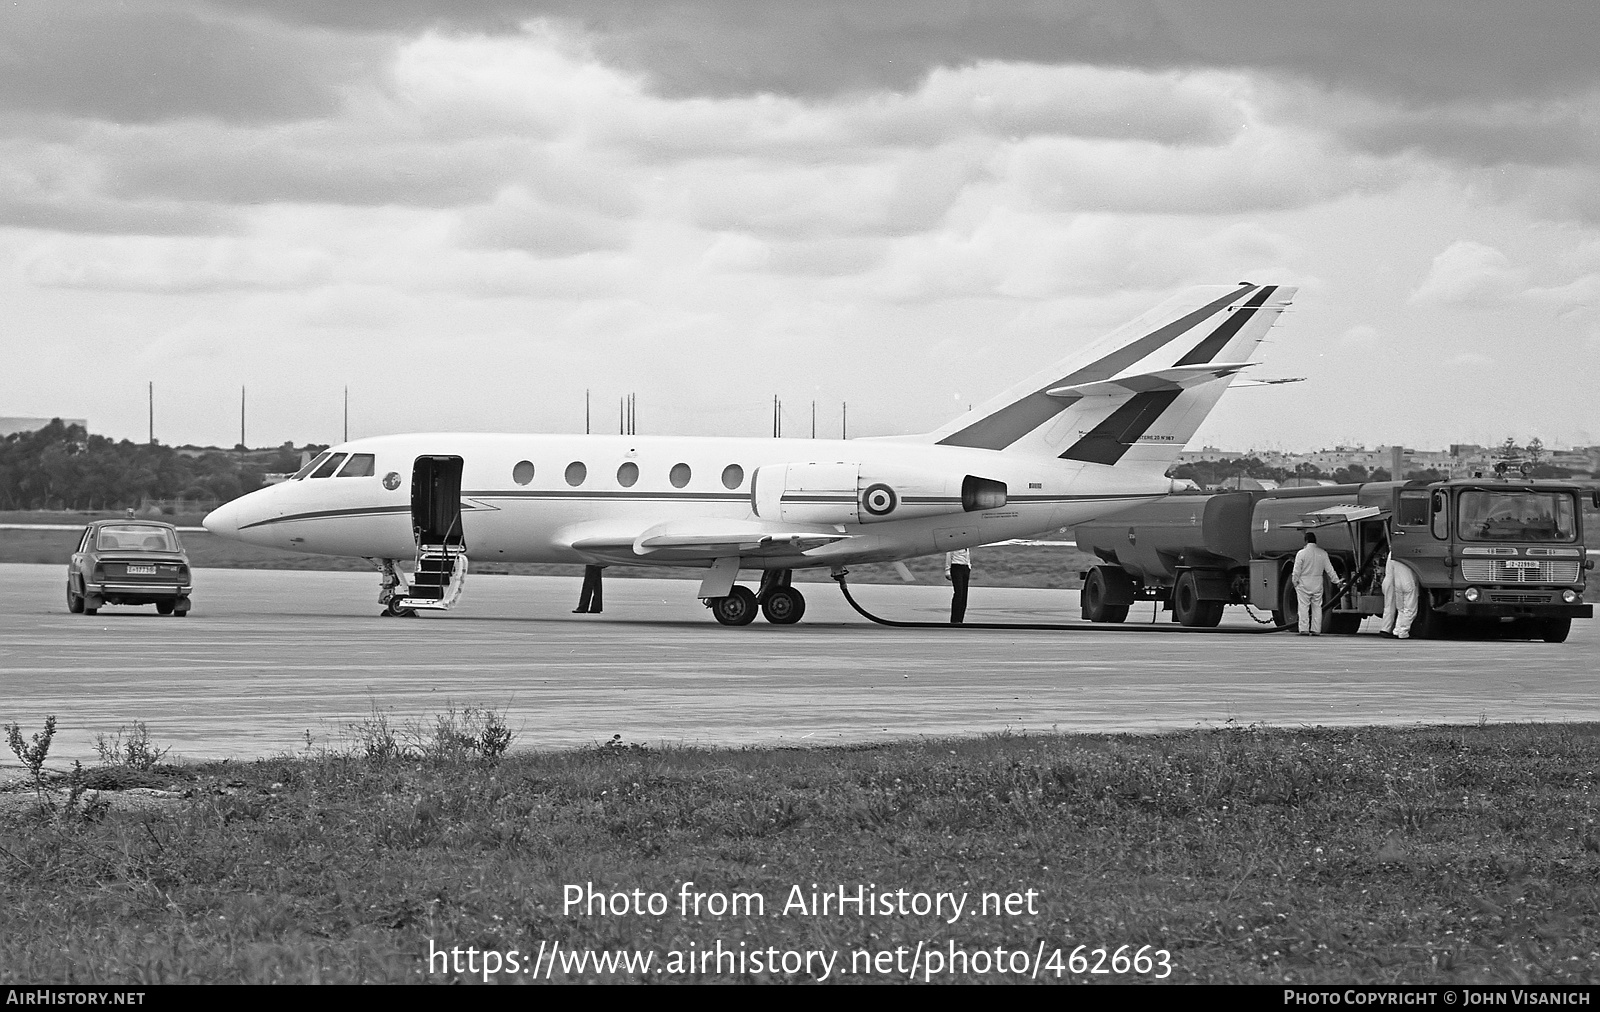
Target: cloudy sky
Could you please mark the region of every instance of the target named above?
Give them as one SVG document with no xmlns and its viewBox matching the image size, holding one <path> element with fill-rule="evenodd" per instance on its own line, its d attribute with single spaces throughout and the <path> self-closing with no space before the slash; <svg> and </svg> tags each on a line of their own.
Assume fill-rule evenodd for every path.
<svg viewBox="0 0 1600 1012">
<path fill-rule="evenodd" d="M 1552 445 L 1600 441 L 1600 13 L 1591 0 L 1513 3 L 1368 0 L 923 2 L 698 0 L 148 0 L 23 0 L 0 11 L 0 415 L 87 416 L 96 432 L 143 439 L 147 380 L 156 382 L 156 436 L 167 443 L 237 441 L 239 386 L 248 386 L 250 444 L 338 440 L 344 386 L 351 389 L 351 436 L 434 428 L 582 432 L 589 388 L 598 432 L 615 426 L 618 396 L 637 391 L 641 433 L 766 435 L 773 394 L 784 398 L 787 433 L 836 432 L 848 400 L 852 435 L 923 431 L 1191 283 L 1297 283 L 1301 296 L 1264 348 L 1259 376 L 1308 376 L 1303 384 L 1232 391 L 1195 439 L 1229 448 L 1541 439 Z"/>
</svg>

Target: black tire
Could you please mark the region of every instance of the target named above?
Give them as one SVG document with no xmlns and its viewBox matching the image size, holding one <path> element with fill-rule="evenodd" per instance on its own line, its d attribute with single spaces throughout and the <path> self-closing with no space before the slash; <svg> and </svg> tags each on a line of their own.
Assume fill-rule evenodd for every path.
<svg viewBox="0 0 1600 1012">
<path fill-rule="evenodd" d="M 771 590 L 761 602 L 761 612 L 769 623 L 779 625 L 795 624 L 800 621 L 806 610 L 805 597 L 794 587 L 779 587 Z"/>
<path fill-rule="evenodd" d="M 84 610 L 84 599 L 82 595 L 75 592 L 70 578 L 67 587 L 67 606 L 70 614 L 81 614 Z"/>
<path fill-rule="evenodd" d="M 156 602 L 156 609 L 159 614 L 165 616 L 172 615 L 175 610 L 175 602 L 169 601 L 163 601 L 161 602 Z"/>
<path fill-rule="evenodd" d="M 1445 621 L 1447 617 L 1435 612 L 1432 607 L 1431 594 L 1425 590 L 1419 590 L 1417 612 L 1410 627 L 1409 636 L 1415 639 L 1439 639 L 1445 636 Z"/>
<path fill-rule="evenodd" d="M 1199 594 L 1198 583 L 1192 571 L 1186 571 L 1179 576 L 1174 588 L 1172 601 L 1174 619 L 1185 627 L 1213 627 L 1219 625 L 1225 602 L 1202 600 Z"/>
<path fill-rule="evenodd" d="M 1298 595 L 1290 579 L 1290 571 L 1286 566 L 1281 576 L 1280 608 L 1272 613 L 1278 626 L 1287 628 L 1292 631 L 1298 631 Z"/>
<path fill-rule="evenodd" d="M 414 617 L 416 613 L 414 609 L 401 606 L 402 597 L 397 595 L 388 601 L 382 613 L 382 617 Z"/>
<path fill-rule="evenodd" d="M 1329 613 L 1325 620 L 1326 630 L 1332 634 L 1341 635 L 1354 635 L 1358 633 L 1364 617 L 1360 613 L 1345 612 L 1345 613 Z"/>
<path fill-rule="evenodd" d="M 1572 621 L 1571 617 L 1563 617 L 1544 620 L 1543 638 L 1547 643 L 1560 643 L 1566 640 L 1570 632 Z"/>
<path fill-rule="evenodd" d="M 1081 614 L 1084 619 L 1093 622 L 1116 623 L 1124 622 L 1130 608 L 1126 605 L 1113 605 L 1106 603 L 1110 593 L 1110 581 L 1104 567 L 1095 567 L 1089 574 L 1080 593 Z"/>
<path fill-rule="evenodd" d="M 747 588 L 735 585 L 728 596 L 711 599 L 710 604 L 711 611 L 718 622 L 728 626 L 743 626 L 751 623 L 759 610 L 756 601 L 754 593 Z"/>
</svg>

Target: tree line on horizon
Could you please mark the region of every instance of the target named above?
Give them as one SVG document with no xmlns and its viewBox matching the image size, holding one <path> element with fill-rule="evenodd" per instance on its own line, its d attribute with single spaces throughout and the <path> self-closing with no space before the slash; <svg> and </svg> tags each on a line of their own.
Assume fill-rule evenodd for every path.
<svg viewBox="0 0 1600 1012">
<path fill-rule="evenodd" d="M 267 451 L 209 449 L 193 455 L 159 443 L 136 443 L 88 433 L 82 425 L 69 425 L 57 418 L 41 429 L 0 437 L 0 510 L 110 510 L 137 508 L 153 500 L 185 500 L 222 503 L 264 486 L 264 474 L 296 471 L 300 467 L 301 451 L 289 444 Z"/>
<path fill-rule="evenodd" d="M 1179 464 L 1167 472 L 1169 477 L 1193 481 L 1202 488 L 1212 488 L 1224 485 L 1229 480 L 1240 477 L 1281 482 L 1296 478 L 1326 479 L 1339 484 L 1359 484 L 1367 482 L 1392 480 L 1389 468 L 1380 467 L 1370 470 L 1359 464 L 1353 464 L 1327 472 L 1308 461 L 1291 468 L 1268 466 L 1256 457 L 1241 457 Z M 1530 473 L 1533 478 L 1562 479 L 1574 477 L 1574 472 L 1568 468 L 1537 462 Z M 1407 470 L 1404 475 L 1405 480 L 1439 481 L 1450 477 L 1447 473 L 1435 468 Z"/>
</svg>

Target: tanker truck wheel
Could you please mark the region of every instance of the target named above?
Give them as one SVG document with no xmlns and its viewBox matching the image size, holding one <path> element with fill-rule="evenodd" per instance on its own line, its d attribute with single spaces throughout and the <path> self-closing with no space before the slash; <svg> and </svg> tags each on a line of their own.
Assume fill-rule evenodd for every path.
<svg viewBox="0 0 1600 1012">
<path fill-rule="evenodd" d="M 1548 643 L 1560 643 L 1565 641 L 1569 636 L 1572 620 L 1569 616 L 1560 618 L 1546 619 L 1543 624 L 1542 638 Z"/>
<path fill-rule="evenodd" d="M 1181 625 L 1189 627 L 1214 627 L 1220 623 L 1225 603 L 1220 601 L 1209 601 L 1201 599 L 1197 581 L 1192 571 L 1186 571 L 1178 577 L 1173 594 L 1173 616 Z"/>
<path fill-rule="evenodd" d="M 1117 569 L 1108 578 L 1107 567 L 1097 567 L 1091 570 L 1081 592 L 1080 597 L 1083 618 L 1092 622 L 1119 623 L 1124 622 L 1130 608 L 1126 605 L 1111 605 L 1106 602 L 1111 595 L 1111 587 L 1118 577 L 1129 583 L 1126 574 Z"/>
</svg>

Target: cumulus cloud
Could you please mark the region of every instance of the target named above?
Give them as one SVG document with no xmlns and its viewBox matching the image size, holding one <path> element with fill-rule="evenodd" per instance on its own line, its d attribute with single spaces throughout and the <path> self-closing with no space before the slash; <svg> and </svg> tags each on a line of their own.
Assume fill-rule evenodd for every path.
<svg viewBox="0 0 1600 1012">
<path fill-rule="evenodd" d="M 328 38 L 324 33 L 293 30 L 269 23 L 209 14 L 200 8 L 161 4 L 127 5 L 97 0 L 67 4 L 30 0 L 0 9 L 0 92 L 9 108 L 125 122 L 146 122 L 187 117 L 209 117 L 238 122 L 264 122 L 328 114 L 338 108 L 340 86 L 375 62 L 383 48 L 356 37 Z"/>
<path fill-rule="evenodd" d="M 1419 287 L 1410 294 L 1410 302 L 1422 305 L 1459 305 L 1493 307 L 1503 305 L 1521 294 L 1526 284 L 1526 273 L 1512 266 L 1508 258 L 1498 250 L 1477 242 L 1462 240 L 1454 243 L 1434 258 L 1429 272 Z"/>
<path fill-rule="evenodd" d="M 75 237 L 45 241 L 23 256 L 23 276 L 35 286 L 171 293 L 192 293 L 277 288 L 296 288 L 320 282 L 329 275 L 330 258 L 321 250 L 292 248 L 252 239 L 220 238 L 192 239 L 118 236 L 97 238 Z"/>
<path fill-rule="evenodd" d="M 1514 5 L 1477 5 L 1468 16 L 1451 0 L 1396 4 L 1382 0 L 1351 0 L 1332 6 L 1320 0 L 1226 0 L 1201 6 L 1181 0 L 1137 0 L 1112 6 L 1092 0 L 1017 0 L 977 5 L 964 0 L 925 0 L 916 4 L 821 0 L 800 4 L 751 4 L 742 0 L 459 0 L 446 6 L 421 0 L 394 0 L 381 4 L 331 4 L 310 0 L 210 0 L 211 10 L 262 14 L 288 24 L 314 24 L 345 30 L 413 33 L 426 29 L 514 34 L 527 19 L 547 17 L 582 26 L 609 61 L 637 69 L 661 94 L 729 96 L 764 92 L 816 98 L 865 91 L 914 89 L 932 70 L 990 60 L 1015 63 L 1086 64 L 1158 70 L 1211 66 L 1289 74 L 1320 83 L 1414 102 L 1559 94 L 1597 79 L 1591 50 L 1593 10 L 1584 0 L 1532 0 Z"/>
</svg>

